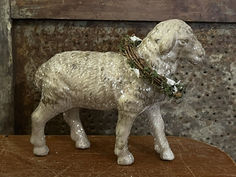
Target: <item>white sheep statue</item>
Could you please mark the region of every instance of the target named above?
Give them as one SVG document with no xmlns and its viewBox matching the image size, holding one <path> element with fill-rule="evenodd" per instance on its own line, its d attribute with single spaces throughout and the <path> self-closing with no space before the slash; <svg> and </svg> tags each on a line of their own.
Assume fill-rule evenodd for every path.
<svg viewBox="0 0 236 177">
<path fill-rule="evenodd" d="M 165 136 L 163 119 L 160 113 L 160 103 L 164 96 L 151 85 L 138 75 L 129 65 L 126 57 L 119 53 L 111 52 L 79 51 L 69 51 L 57 54 L 45 63 L 40 66 L 35 75 L 35 83 L 37 87 L 41 92 L 41 99 L 39 105 L 32 114 L 32 135 L 30 141 L 34 146 L 33 153 L 38 156 L 44 156 L 48 154 L 49 150 L 46 144 L 44 132 L 45 124 L 56 115 L 63 113 L 64 118 L 71 128 L 71 137 L 75 142 L 77 148 L 85 149 L 90 147 L 90 143 L 82 126 L 79 116 L 79 108 L 102 110 L 118 109 L 118 119 L 116 127 L 116 140 L 114 153 L 117 155 L 117 163 L 121 165 L 129 165 L 134 162 L 134 158 L 128 149 L 128 139 L 132 125 L 136 117 L 142 113 L 145 113 L 150 123 L 151 132 L 154 137 L 154 148 L 162 160 L 174 160 L 174 155 Z M 203 61 L 205 53 L 202 46 L 193 33 L 192 29 L 184 21 L 176 19 L 171 19 L 160 23 L 156 25 L 136 48 L 137 54 L 153 67 L 156 72 L 161 75 L 167 77 L 171 74 L 175 73 L 177 66 L 179 60 L 185 60 L 195 64 Z"/>
</svg>

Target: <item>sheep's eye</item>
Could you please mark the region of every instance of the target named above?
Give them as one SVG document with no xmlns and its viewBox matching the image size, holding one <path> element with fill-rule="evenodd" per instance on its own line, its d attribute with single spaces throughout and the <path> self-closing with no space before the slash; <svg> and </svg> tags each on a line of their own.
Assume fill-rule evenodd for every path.
<svg viewBox="0 0 236 177">
<path fill-rule="evenodd" d="M 155 42 L 158 43 L 160 39 L 156 39 Z"/>
<path fill-rule="evenodd" d="M 190 41 L 187 39 L 180 39 L 179 41 L 180 45 L 185 45 Z"/>
</svg>

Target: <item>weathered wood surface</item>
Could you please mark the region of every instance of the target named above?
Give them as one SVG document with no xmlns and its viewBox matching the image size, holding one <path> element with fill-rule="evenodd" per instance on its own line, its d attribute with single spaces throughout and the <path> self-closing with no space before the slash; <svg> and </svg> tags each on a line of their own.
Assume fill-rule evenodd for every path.
<svg viewBox="0 0 236 177">
<path fill-rule="evenodd" d="M 11 38 L 11 28 L 10 9 L 9 0 L 1 0 L 0 3 L 0 133 L 9 134 L 13 133 L 13 111 L 14 107 L 13 100 L 13 68 Z"/>
<path fill-rule="evenodd" d="M 236 177 L 236 165 L 226 154 L 216 148 L 200 142 L 185 138 L 175 137 L 169 137 L 168 139 L 176 157 L 175 161 L 162 161 L 153 149 L 153 142 L 152 137 L 148 136 L 138 137 L 140 136 L 131 137 L 129 142 L 131 152 L 133 152 L 135 159 L 135 163 L 131 166 L 120 166 L 116 164 L 116 157 L 113 153 L 115 137 L 111 136 L 90 136 L 91 148 L 86 150 L 81 150 L 75 149 L 74 145 L 69 136 L 48 136 L 47 141 L 50 151 L 49 155 L 45 157 L 37 157 L 32 154 L 32 146 L 29 142 L 29 136 L 10 136 L 8 137 L 0 136 L 0 152 L 1 156 L 0 161 L 0 177 L 24 177 L 29 176 L 34 177 L 71 176 L 69 177 L 78 176 L 94 176 L 112 177 L 115 176 L 124 177 L 131 176 L 146 176 L 175 177 L 179 176 L 184 177 Z"/>
<path fill-rule="evenodd" d="M 172 18 L 179 18 L 188 21 L 218 22 L 236 22 L 236 0 L 184 0 L 144 0 L 121 0 L 117 1 L 113 0 L 52 0 L 12 0 L 11 6 L 12 10 L 11 16 L 15 19 L 23 19 L 27 18 L 34 19 L 68 19 L 99 20 L 117 20 L 152 21 L 160 21 Z"/>
</svg>

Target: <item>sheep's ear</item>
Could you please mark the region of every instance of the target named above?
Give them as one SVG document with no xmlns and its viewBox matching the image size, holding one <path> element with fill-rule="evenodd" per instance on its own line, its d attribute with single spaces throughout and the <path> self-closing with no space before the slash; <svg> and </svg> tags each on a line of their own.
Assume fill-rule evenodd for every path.
<svg viewBox="0 0 236 177">
<path fill-rule="evenodd" d="M 173 47 L 176 41 L 175 36 L 176 35 L 166 35 L 159 40 L 159 51 L 161 55 L 163 55 L 169 53 Z"/>
</svg>

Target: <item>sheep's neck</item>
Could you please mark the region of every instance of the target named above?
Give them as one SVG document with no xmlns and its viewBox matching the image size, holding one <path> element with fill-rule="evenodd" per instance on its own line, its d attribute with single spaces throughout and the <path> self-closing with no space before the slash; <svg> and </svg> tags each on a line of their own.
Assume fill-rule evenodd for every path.
<svg viewBox="0 0 236 177">
<path fill-rule="evenodd" d="M 177 67 L 177 62 L 176 58 L 178 57 L 172 53 L 171 52 L 163 56 L 158 56 L 160 55 L 155 54 L 149 50 L 146 50 L 141 47 L 138 47 L 137 50 L 137 54 L 142 58 L 146 60 L 149 65 L 153 67 L 154 71 L 155 69 L 157 73 L 164 76 L 168 76 L 173 73 L 174 73 Z"/>
</svg>

